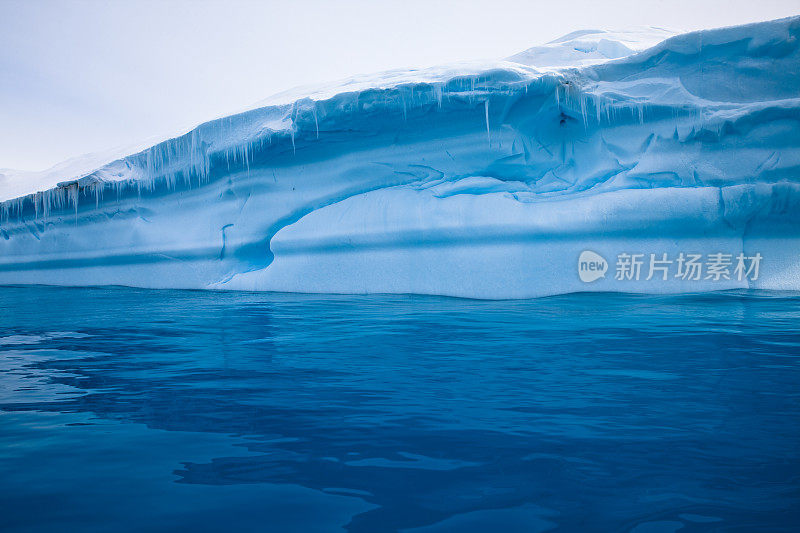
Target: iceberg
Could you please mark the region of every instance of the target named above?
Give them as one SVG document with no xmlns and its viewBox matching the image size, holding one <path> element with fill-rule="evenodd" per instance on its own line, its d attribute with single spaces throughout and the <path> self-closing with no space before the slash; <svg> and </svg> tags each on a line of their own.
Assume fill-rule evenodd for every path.
<svg viewBox="0 0 800 533">
<path fill-rule="evenodd" d="M 774 21 L 680 34 L 656 27 L 627 32 L 580 31 L 498 62 L 461 64 L 414 71 L 393 71 L 281 94 L 234 115 L 216 119 L 138 151 L 64 165 L 43 173 L 0 172 L 0 284 L 123 285 L 139 287 L 337 293 L 416 293 L 478 298 L 525 298 L 579 291 L 674 293 L 740 288 L 800 290 L 800 16 Z M 598 268 L 599 275 L 581 276 L 581 268 Z"/>
</svg>

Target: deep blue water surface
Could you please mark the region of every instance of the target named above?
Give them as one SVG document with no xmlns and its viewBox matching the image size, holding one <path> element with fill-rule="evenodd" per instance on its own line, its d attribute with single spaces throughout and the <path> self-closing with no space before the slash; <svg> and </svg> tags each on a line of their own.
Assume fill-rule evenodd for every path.
<svg viewBox="0 0 800 533">
<path fill-rule="evenodd" d="M 121 289 L 0 288 L 0 531 L 98 531 L 441 532 L 633 531 L 637 533 L 715 531 L 800 531 L 800 296 L 729 293 L 688 296 L 573 295 L 528 301 L 491 302 L 412 296 L 316 296 Z"/>
</svg>

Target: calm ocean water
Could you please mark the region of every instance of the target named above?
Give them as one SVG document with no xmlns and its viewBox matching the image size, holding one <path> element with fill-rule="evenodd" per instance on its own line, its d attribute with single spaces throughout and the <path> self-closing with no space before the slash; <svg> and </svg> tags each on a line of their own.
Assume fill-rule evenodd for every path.
<svg viewBox="0 0 800 533">
<path fill-rule="evenodd" d="M 0 288 L 0 529 L 4 531 L 168 531 L 371 532 L 706 531 L 800 531 L 800 295 L 725 293 L 689 296 L 573 295 L 535 300 L 490 302 L 415 296 L 318 296 L 122 289 Z"/>
</svg>

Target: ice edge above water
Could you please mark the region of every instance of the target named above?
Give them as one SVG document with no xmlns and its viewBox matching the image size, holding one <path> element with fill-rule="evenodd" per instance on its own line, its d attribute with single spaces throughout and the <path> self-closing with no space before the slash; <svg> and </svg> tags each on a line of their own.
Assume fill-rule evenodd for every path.
<svg viewBox="0 0 800 533">
<path fill-rule="evenodd" d="M 187 133 L 40 192 L 8 199 L 0 207 L 0 283 L 25 283 L 357 293 L 396 292 L 491 298 L 518 298 L 584 290 L 640 292 L 691 292 L 731 288 L 800 289 L 800 49 L 800 16 L 776 21 L 677 35 L 641 52 L 601 34 L 595 46 L 580 32 L 563 41 L 588 56 L 578 69 L 563 67 L 563 50 L 540 47 L 520 54 L 535 67 L 509 61 L 481 68 L 461 66 L 382 77 L 323 90 L 307 97 L 207 122 Z M 610 276 L 587 285 L 576 274 L 577 257 L 589 248 L 612 262 L 621 253 L 761 253 L 765 263 L 758 279 L 619 281 Z"/>
</svg>

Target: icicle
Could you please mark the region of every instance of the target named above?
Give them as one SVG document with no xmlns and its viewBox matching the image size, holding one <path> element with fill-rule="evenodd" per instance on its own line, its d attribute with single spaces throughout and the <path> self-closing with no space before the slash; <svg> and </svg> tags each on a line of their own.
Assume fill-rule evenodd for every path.
<svg viewBox="0 0 800 533">
<path fill-rule="evenodd" d="M 102 194 L 103 189 L 103 185 L 101 182 L 97 182 L 95 183 L 94 184 L 94 188 L 96 203 L 96 209 L 99 208 L 99 205 Z"/>
<path fill-rule="evenodd" d="M 581 113 L 584 124 L 584 128 L 587 129 L 588 127 L 588 122 L 586 110 L 586 98 L 582 93 L 579 97 Z"/>
<path fill-rule="evenodd" d="M 243 143 L 243 158 L 246 168 L 246 170 L 248 178 L 250 177 L 250 158 L 249 143 Z"/>
<path fill-rule="evenodd" d="M 441 85 L 434 85 L 433 89 L 434 95 L 437 101 L 439 109 L 440 108 L 442 107 L 443 98 L 442 89 Z"/>
<path fill-rule="evenodd" d="M 76 227 L 78 222 L 78 214 L 79 192 L 79 187 L 78 183 L 74 183 L 67 187 L 67 192 L 69 201 L 74 204 L 75 217 L 75 221 Z"/>
<path fill-rule="evenodd" d="M 597 123 L 600 124 L 601 120 L 601 104 L 600 100 L 595 98 L 593 101 L 594 104 Z"/>
<path fill-rule="evenodd" d="M 491 145 L 490 129 L 489 116 L 489 101 L 488 99 L 484 101 L 485 107 L 485 118 L 487 134 L 487 139 L 489 143 L 490 147 Z"/>
</svg>

